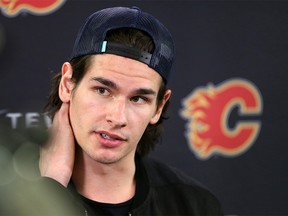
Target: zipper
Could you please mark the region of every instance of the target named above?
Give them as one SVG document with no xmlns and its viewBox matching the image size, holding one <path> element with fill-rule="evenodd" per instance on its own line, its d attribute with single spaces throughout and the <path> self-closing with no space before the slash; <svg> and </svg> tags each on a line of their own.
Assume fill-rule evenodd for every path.
<svg viewBox="0 0 288 216">
<path fill-rule="evenodd" d="M 88 213 L 86 209 L 84 209 L 85 213 L 85 216 L 88 216 Z"/>
</svg>

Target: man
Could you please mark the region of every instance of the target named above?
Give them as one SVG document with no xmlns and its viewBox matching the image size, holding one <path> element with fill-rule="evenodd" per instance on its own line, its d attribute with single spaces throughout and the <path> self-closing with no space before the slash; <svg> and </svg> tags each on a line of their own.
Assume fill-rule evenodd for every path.
<svg viewBox="0 0 288 216">
<path fill-rule="evenodd" d="M 171 92 L 166 86 L 174 57 L 174 47 L 172 38 L 168 30 L 157 19 L 135 7 L 131 8 L 117 7 L 104 9 L 91 15 L 79 31 L 74 47 L 70 61 L 63 64 L 61 73 L 55 77 L 55 85 L 50 97 L 47 109 L 53 120 L 51 131 L 51 139 L 41 148 L 39 165 L 41 174 L 45 183 L 49 189 L 57 191 L 57 197 L 62 197 L 66 204 L 70 204 L 77 214 L 86 215 L 221 215 L 221 208 L 216 198 L 208 191 L 180 172 L 145 157 L 154 147 L 158 140 Z"/>
</svg>

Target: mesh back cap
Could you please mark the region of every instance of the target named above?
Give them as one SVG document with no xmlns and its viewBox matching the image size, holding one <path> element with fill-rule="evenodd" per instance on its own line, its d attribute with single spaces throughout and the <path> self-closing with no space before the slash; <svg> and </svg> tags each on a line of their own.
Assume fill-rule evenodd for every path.
<svg viewBox="0 0 288 216">
<path fill-rule="evenodd" d="M 115 7 L 111 8 L 107 8 L 94 13 L 87 18 L 84 24 L 80 29 L 77 36 L 72 53 L 71 59 L 85 55 L 94 54 L 111 53 L 127 57 L 138 60 L 146 64 L 161 75 L 165 83 L 167 83 L 174 59 L 174 45 L 172 37 L 170 33 L 167 29 L 161 22 L 151 15 L 135 7 L 130 8 L 124 7 Z M 106 34 L 109 30 L 118 29 L 121 28 L 135 28 L 144 31 L 150 35 L 153 40 L 155 47 L 154 51 L 150 54 L 137 50 L 126 47 L 116 47 L 110 44 L 107 45 L 105 40 Z M 110 49 L 111 45 L 113 49 Z M 114 49 L 114 52 L 110 51 Z"/>
</svg>

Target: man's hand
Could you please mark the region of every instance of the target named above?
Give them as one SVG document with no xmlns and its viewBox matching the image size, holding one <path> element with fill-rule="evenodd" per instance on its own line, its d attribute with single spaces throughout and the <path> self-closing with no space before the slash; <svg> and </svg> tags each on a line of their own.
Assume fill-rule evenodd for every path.
<svg viewBox="0 0 288 216">
<path fill-rule="evenodd" d="M 75 152 L 75 147 L 73 131 L 72 130 L 69 119 L 69 103 L 63 103 L 59 111 L 55 115 L 52 126 L 50 129 L 50 137 L 47 143 L 42 146 L 40 150 L 40 158 L 39 165 L 41 176 L 49 177 L 57 181 L 66 187 L 68 184 L 72 175 L 73 168 L 74 164 Z"/>
</svg>

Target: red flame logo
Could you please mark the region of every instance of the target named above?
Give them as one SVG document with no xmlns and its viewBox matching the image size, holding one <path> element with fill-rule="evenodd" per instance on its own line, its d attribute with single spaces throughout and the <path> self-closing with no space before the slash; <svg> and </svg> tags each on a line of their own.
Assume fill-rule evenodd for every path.
<svg viewBox="0 0 288 216">
<path fill-rule="evenodd" d="M 24 11 L 39 15 L 43 15 L 54 12 L 56 10 L 61 6 L 63 5 L 66 0 L 0 0 L 0 8 L 4 14 L 10 17 L 17 16 L 19 13 Z"/>
<path fill-rule="evenodd" d="M 183 102 L 184 108 L 181 114 L 184 118 L 189 120 L 187 133 L 186 134 L 193 152 L 201 159 L 207 159 L 214 154 L 221 154 L 227 156 L 235 156 L 241 154 L 251 147 L 258 135 L 261 127 L 261 122 L 256 120 L 252 121 L 238 121 L 235 127 L 231 128 L 228 125 L 229 117 L 233 108 L 238 107 L 240 116 L 253 115 L 259 115 L 262 111 L 262 101 L 260 93 L 255 85 L 246 80 L 240 79 L 234 79 L 223 83 L 217 87 L 210 85 L 206 88 L 199 88 L 192 92 Z"/>
</svg>

